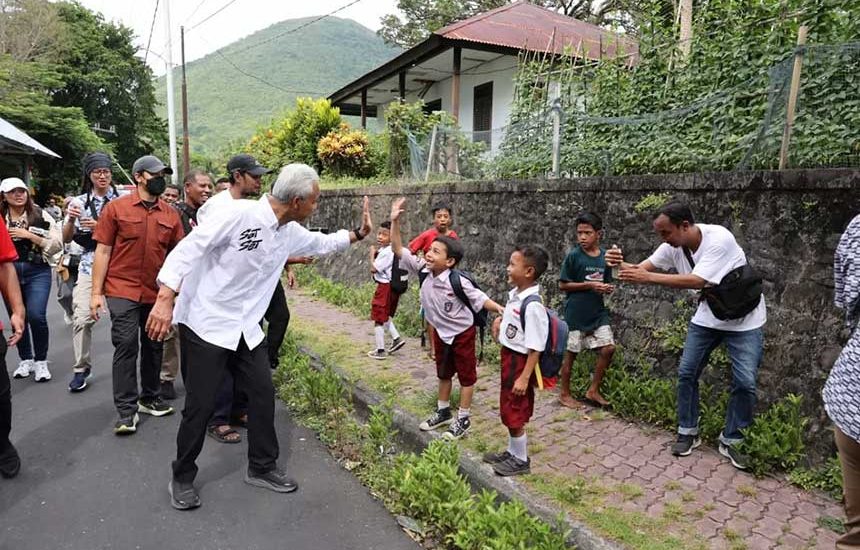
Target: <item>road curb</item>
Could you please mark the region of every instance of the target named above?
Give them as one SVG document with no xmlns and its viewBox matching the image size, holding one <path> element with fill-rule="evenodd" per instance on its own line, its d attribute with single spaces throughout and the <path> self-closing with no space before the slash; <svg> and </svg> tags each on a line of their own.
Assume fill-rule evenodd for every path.
<svg viewBox="0 0 860 550">
<path fill-rule="evenodd" d="M 507 501 L 515 499 L 521 501 L 532 514 L 550 525 L 558 525 L 559 512 L 529 493 L 513 480 L 495 475 L 491 468 L 469 450 L 461 447 L 460 470 L 475 489 L 495 490 L 502 499 Z M 404 450 L 419 453 L 436 438 L 429 432 L 423 432 L 418 428 L 419 420 L 407 412 L 394 405 L 393 410 L 393 425 L 398 432 L 396 437 Z M 588 526 L 562 512 L 563 529 L 569 530 L 568 543 L 582 550 L 623 550 L 622 546 L 598 536 Z M 362 419 L 366 419 L 370 412 L 370 407 L 382 404 L 383 400 L 380 396 L 361 381 L 353 381 L 345 371 L 336 365 L 329 365 L 336 374 L 346 383 L 356 412 Z M 309 357 L 312 368 L 320 371 L 324 368 L 323 361 L 317 353 L 305 346 L 299 346 L 300 351 Z"/>
</svg>

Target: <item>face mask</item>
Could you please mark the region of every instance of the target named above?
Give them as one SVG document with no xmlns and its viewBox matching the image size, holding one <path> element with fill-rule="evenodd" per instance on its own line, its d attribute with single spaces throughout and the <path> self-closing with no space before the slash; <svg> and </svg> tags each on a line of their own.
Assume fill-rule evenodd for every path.
<svg viewBox="0 0 860 550">
<path fill-rule="evenodd" d="M 157 176 L 150 179 L 146 181 L 146 189 L 148 193 L 157 197 L 161 195 L 165 191 L 166 187 L 166 179 L 162 176 Z"/>
</svg>

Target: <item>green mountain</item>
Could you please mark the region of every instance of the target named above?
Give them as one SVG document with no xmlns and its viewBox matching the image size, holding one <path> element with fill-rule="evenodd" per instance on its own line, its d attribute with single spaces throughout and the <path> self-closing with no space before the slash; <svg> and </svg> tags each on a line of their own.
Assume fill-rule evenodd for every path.
<svg viewBox="0 0 860 550">
<path fill-rule="evenodd" d="M 187 64 L 186 71 L 189 112 L 189 133 L 192 152 L 211 155 L 232 140 L 246 140 L 260 124 L 294 105 L 296 97 L 324 97 L 373 68 L 396 56 L 401 50 L 387 45 L 372 31 L 352 20 L 329 17 L 290 33 L 314 18 L 285 20 L 246 37 L 202 58 Z M 174 74 L 177 135 L 181 141 L 181 70 L 177 69 Z M 156 96 L 165 104 L 165 76 L 156 81 Z M 166 119 L 166 106 L 162 105 L 160 114 Z M 187 41 L 195 40 L 192 33 L 186 36 Z"/>
</svg>

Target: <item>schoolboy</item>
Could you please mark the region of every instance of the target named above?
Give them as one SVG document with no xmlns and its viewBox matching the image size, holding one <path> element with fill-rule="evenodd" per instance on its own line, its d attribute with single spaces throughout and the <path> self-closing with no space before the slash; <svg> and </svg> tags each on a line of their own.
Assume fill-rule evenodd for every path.
<svg viewBox="0 0 860 550">
<path fill-rule="evenodd" d="M 579 408 L 583 405 L 571 397 L 570 390 L 571 368 L 577 354 L 583 349 L 595 350 L 597 360 L 593 377 L 584 399 L 587 404 L 597 407 L 606 407 L 610 404 L 600 393 L 599 389 L 606 370 L 610 364 L 615 350 L 614 339 L 609 320 L 609 312 L 604 303 L 603 296 L 613 292 L 611 269 L 607 268 L 605 260 L 605 249 L 599 246 L 603 227 L 601 218 L 594 213 L 582 211 L 575 220 L 578 244 L 568 253 L 561 267 L 559 289 L 567 294 L 565 318 L 571 332 L 561 371 L 560 403 L 571 408 Z"/>
<path fill-rule="evenodd" d="M 469 302 L 468 306 L 455 296 L 450 279 L 451 271 L 463 258 L 462 244 L 448 236 L 437 236 L 421 260 L 402 247 L 399 221 L 406 199 L 400 198 L 391 205 L 391 244 L 394 255 L 400 258 L 400 267 L 413 276 L 426 267 L 429 273 L 420 286 L 420 300 L 428 321 L 436 328 L 434 346 L 437 351 L 435 358 L 439 383 L 437 409 L 429 418 L 420 424 L 419 429 L 426 431 L 450 424 L 443 437 L 457 440 L 470 429 L 470 408 L 477 376 L 477 359 L 475 353 L 476 330 L 472 311 L 484 309 L 502 314 L 504 308 L 488 298 L 486 294 L 474 287 L 466 277 L 460 277 L 462 288 Z M 452 414 L 449 401 L 452 388 L 452 377 L 456 373 L 460 384 L 460 408 L 455 420 Z"/>
<path fill-rule="evenodd" d="M 394 353 L 405 345 L 405 341 L 401 338 L 393 322 L 399 299 L 399 294 L 391 291 L 391 280 L 394 256 L 390 244 L 390 221 L 381 222 L 377 235 L 377 246 L 371 246 L 371 265 L 370 270 L 377 287 L 371 303 L 371 319 L 375 324 L 375 334 L 376 348 L 367 354 L 372 358 L 380 360 L 387 358 L 387 354 Z M 389 332 L 393 341 L 386 353 L 384 337 L 385 329 Z"/>
<path fill-rule="evenodd" d="M 515 287 L 510 291 L 502 318 L 496 319 L 493 326 L 493 332 L 502 347 L 501 356 L 500 418 L 509 431 L 508 446 L 505 451 L 484 455 L 484 461 L 492 464 L 496 475 L 510 476 L 530 473 L 530 460 L 527 453 L 527 439 L 525 428 L 534 410 L 534 387 L 537 383 L 534 372 L 537 367 L 540 354 L 545 348 L 549 327 L 548 317 L 542 304 L 529 303 L 523 312 L 522 305 L 527 297 L 540 294 L 538 280 L 548 267 L 548 254 L 542 247 L 531 245 L 516 248 L 511 255 L 507 269 L 508 282 Z"/>
<path fill-rule="evenodd" d="M 452 222 L 452 212 L 450 206 L 443 201 L 434 205 L 432 209 L 433 221 L 433 226 L 421 233 L 409 243 L 408 248 L 413 255 L 418 255 L 419 252 L 426 254 L 430 248 L 434 240 L 439 236 L 445 236 L 455 239 L 459 239 L 457 233 L 451 228 Z M 435 333 L 434 328 L 431 323 L 426 323 L 426 338 L 430 345 L 430 354 L 431 358 L 435 358 L 435 350 L 433 346 L 435 339 Z M 424 339 L 422 336 L 422 348 L 424 345 Z"/>
</svg>

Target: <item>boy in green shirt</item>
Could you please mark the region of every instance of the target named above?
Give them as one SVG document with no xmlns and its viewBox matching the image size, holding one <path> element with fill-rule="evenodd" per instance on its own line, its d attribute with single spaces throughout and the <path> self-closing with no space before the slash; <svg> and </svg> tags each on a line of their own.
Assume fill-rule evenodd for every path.
<svg viewBox="0 0 860 550">
<path fill-rule="evenodd" d="M 612 359 L 615 350 L 613 334 L 609 322 L 609 312 L 604 303 L 603 295 L 613 292 L 611 269 L 605 265 L 605 249 L 599 246 L 602 232 L 602 220 L 595 213 L 582 211 L 575 220 L 578 244 L 568 253 L 561 267 L 559 289 L 567 294 L 565 318 L 570 330 L 568 345 L 561 371 L 561 384 L 560 401 L 562 405 L 572 408 L 581 408 L 583 404 L 572 398 L 570 391 L 571 368 L 576 356 L 583 348 L 596 351 L 598 357 L 592 382 L 585 395 L 585 403 L 598 407 L 605 407 L 609 404 L 599 391 L 604 374 Z"/>
</svg>

